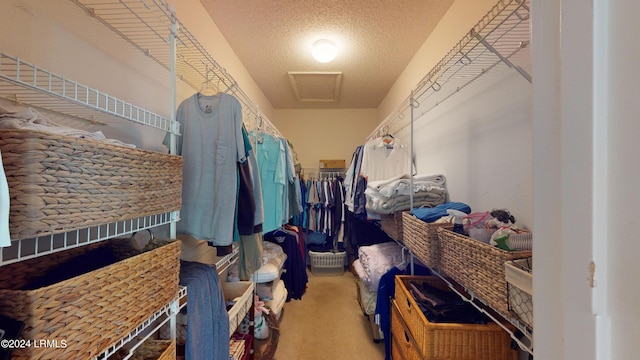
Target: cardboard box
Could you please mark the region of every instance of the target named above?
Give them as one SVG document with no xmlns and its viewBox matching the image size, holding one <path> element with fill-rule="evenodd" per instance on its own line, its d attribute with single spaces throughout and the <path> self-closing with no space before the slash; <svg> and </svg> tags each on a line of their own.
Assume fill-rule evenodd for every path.
<svg viewBox="0 0 640 360">
<path fill-rule="evenodd" d="M 319 168 L 322 169 L 342 169 L 346 168 L 345 164 L 345 160 L 320 160 L 319 163 Z"/>
</svg>

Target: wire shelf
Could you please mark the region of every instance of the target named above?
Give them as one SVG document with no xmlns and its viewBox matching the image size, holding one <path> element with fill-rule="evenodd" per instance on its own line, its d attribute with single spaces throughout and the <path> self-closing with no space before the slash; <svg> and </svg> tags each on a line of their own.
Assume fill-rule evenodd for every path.
<svg viewBox="0 0 640 360">
<path fill-rule="evenodd" d="M 462 299 L 467 302 L 479 311 L 487 316 L 494 322 L 502 327 L 511 337 L 517 344 L 520 349 L 534 356 L 533 343 L 533 336 L 532 329 L 510 314 L 498 313 L 499 316 L 508 322 L 521 332 L 523 337 L 529 340 L 530 344 L 526 344 L 515 334 L 513 330 L 505 326 L 505 324 L 494 316 L 495 315 L 486 310 L 489 309 L 495 310 L 480 298 L 477 298 L 471 290 L 464 287 L 464 291 L 469 295 L 462 294 L 452 283 L 452 282 L 437 269 L 431 269 L 432 273 L 441 278 L 449 287 L 453 291 Z"/>
<path fill-rule="evenodd" d="M 0 248 L 0 266 L 6 265 L 17 262 L 73 248 L 87 245 L 112 238 L 131 234 L 137 231 L 148 229 L 167 224 L 176 221 L 178 217 L 177 212 L 166 213 L 142 217 L 124 221 L 92 227 L 64 233 L 50 235 L 28 239 L 13 240 L 10 247 Z"/>
<path fill-rule="evenodd" d="M 239 260 L 240 248 L 237 246 L 233 246 L 232 252 L 224 256 L 217 260 L 215 264 L 215 268 L 218 274 L 221 275 L 227 271 L 231 266 Z"/>
<path fill-rule="evenodd" d="M 388 130 L 392 123 L 398 130 L 405 128 L 411 120 L 410 107 L 419 108 L 419 112 L 414 115 L 414 119 L 422 116 L 461 90 L 493 70 L 505 66 L 513 69 L 522 75 L 527 81 L 531 82 L 531 77 L 526 70 L 515 64 L 529 63 L 530 25 L 529 0 L 500 0 L 426 75 L 418 83 L 411 93 L 394 112 L 388 115 L 372 133 L 369 138 L 379 137 L 384 128 Z"/>
<path fill-rule="evenodd" d="M 170 132 L 172 128 L 171 121 L 162 116 L 129 103 L 100 91 L 61 76 L 11 55 L 0 53 L 0 97 L 19 103 L 23 103 L 57 112 L 94 123 L 105 125 L 122 119 L 142 124 Z"/>
<path fill-rule="evenodd" d="M 135 341 L 135 345 L 130 349 L 129 348 L 130 353 L 127 359 L 130 357 L 134 350 L 165 324 L 174 316 L 177 314 L 180 308 L 180 303 L 186 302 L 186 298 L 187 290 L 185 286 L 180 286 L 177 298 L 173 300 L 151 316 L 130 333 L 123 337 L 94 359 L 99 360 L 107 359 L 126 345 Z M 153 328 L 150 332 L 149 330 L 153 325 Z"/>
<path fill-rule="evenodd" d="M 530 0 L 501 0 L 419 81 L 408 97 L 390 114 L 386 117 L 370 135 L 370 139 L 392 132 L 389 128 L 393 125 L 395 131 L 402 130 L 443 102 L 486 75 L 506 67 L 515 70 L 526 80 L 531 82 L 531 75 L 517 64 L 529 64 L 530 22 Z M 506 330 L 521 349 L 533 355 L 533 346 L 524 343 L 516 333 L 488 311 L 491 307 L 465 288 L 470 297 L 461 294 L 451 282 L 433 268 L 433 273 L 444 279 L 452 290 Z M 517 329 L 533 345 L 533 330 L 510 314 L 498 314 Z M 411 135 L 413 143 L 413 131 Z"/>
<path fill-rule="evenodd" d="M 171 71 L 172 50 L 169 41 L 173 30 L 177 39 L 175 71 L 178 78 L 196 91 L 200 89 L 205 82 L 209 82 L 219 91 L 229 93 L 235 96 L 242 105 L 245 122 L 251 128 L 266 127 L 276 134 L 282 136 L 277 129 L 259 110 L 257 106 L 240 87 L 234 78 L 210 55 L 196 38 L 180 21 L 166 0 L 71 0 L 85 11 L 163 67 Z"/>
</svg>

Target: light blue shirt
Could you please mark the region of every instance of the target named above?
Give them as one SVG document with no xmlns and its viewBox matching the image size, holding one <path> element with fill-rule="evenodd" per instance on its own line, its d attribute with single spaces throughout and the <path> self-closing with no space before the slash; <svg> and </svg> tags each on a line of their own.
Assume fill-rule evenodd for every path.
<svg viewBox="0 0 640 360">
<path fill-rule="evenodd" d="M 242 135 L 242 118 L 241 105 L 235 97 L 222 93 L 212 96 L 200 96 L 196 94 L 184 100 L 177 109 L 176 119 L 180 124 L 182 136 L 177 138 L 177 154 L 183 156 L 183 182 L 181 219 L 177 224 L 177 232 L 189 234 L 198 239 L 206 240 L 217 246 L 230 245 L 233 241 L 237 186 L 237 162 L 244 159 L 246 153 Z"/>
</svg>

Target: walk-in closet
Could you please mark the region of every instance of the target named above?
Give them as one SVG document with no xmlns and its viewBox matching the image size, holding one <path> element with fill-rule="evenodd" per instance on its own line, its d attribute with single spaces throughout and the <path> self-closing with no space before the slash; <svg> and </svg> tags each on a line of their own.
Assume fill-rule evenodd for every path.
<svg viewBox="0 0 640 360">
<path fill-rule="evenodd" d="M 632 276 L 638 272 L 635 206 L 640 200 L 638 103 L 634 84 L 640 83 L 636 60 L 640 47 L 635 37 L 640 5 L 630 0 L 425 0 L 372 1 L 274 0 L 1 0 L 0 13 L 0 359 L 176 360 L 407 359 L 440 360 L 636 360 L 640 291 Z"/>
</svg>

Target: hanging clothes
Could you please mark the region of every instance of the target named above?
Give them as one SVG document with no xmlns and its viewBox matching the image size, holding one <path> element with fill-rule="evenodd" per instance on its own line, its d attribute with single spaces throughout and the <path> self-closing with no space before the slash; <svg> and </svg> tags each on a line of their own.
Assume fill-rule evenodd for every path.
<svg viewBox="0 0 640 360">
<path fill-rule="evenodd" d="M 238 168 L 238 187 L 239 185 L 238 192 L 236 212 L 236 226 L 239 235 L 249 235 L 253 233 L 255 222 L 256 205 L 254 196 L 253 195 L 253 183 L 251 175 L 250 163 L 249 161 L 245 161 L 237 164 Z"/>
<path fill-rule="evenodd" d="M 203 239 L 215 246 L 229 246 L 233 241 L 235 229 L 236 202 L 238 194 L 238 178 L 237 163 L 246 161 L 244 143 L 242 133 L 242 114 L 240 102 L 231 95 L 222 93 L 212 96 L 203 96 L 197 93 L 186 99 L 179 105 L 175 118 L 180 125 L 181 136 L 177 138 L 177 154 L 183 156 L 183 182 L 181 220 L 177 224 L 177 232 L 191 235 L 198 239 Z M 168 134 L 164 144 L 169 142 Z"/>
<path fill-rule="evenodd" d="M 316 179 L 316 178 L 307 179 L 304 187 L 306 196 L 304 201 L 305 205 L 302 217 L 303 221 L 299 224 L 308 232 L 308 242 L 313 245 L 314 251 L 322 251 L 332 249 L 330 248 L 338 249 L 338 236 L 340 233 L 343 222 L 344 206 L 344 178 L 340 176 Z"/>
<path fill-rule="evenodd" d="M 251 275 L 263 265 L 263 243 L 262 234 L 258 233 L 247 235 L 241 235 L 238 243 L 240 248 L 238 262 L 238 271 L 240 280 L 247 281 L 251 279 Z"/>
<path fill-rule="evenodd" d="M 257 139 L 256 144 L 256 155 L 258 162 L 259 172 L 262 184 L 262 194 L 264 209 L 264 217 L 263 230 L 265 233 L 280 228 L 284 222 L 284 206 L 285 192 L 287 184 L 286 151 L 282 141 L 278 138 L 269 134 L 263 133 L 254 133 L 253 136 Z"/>
<path fill-rule="evenodd" d="M 306 270 L 306 254 L 302 254 L 300 240 L 295 232 L 281 228 L 264 234 L 264 240 L 272 242 L 281 246 L 287 258 L 283 266 L 284 272 L 281 277 L 288 292 L 287 301 L 294 299 L 301 299 L 306 291 L 306 286 L 308 282 L 308 276 Z"/>
<path fill-rule="evenodd" d="M 187 300 L 188 306 L 187 319 L 188 323 L 185 346 L 185 359 L 202 359 L 227 360 L 229 356 L 229 319 L 221 284 L 217 273 L 214 268 L 208 265 L 196 262 L 181 261 L 179 278 L 180 284 L 187 287 Z"/>
<path fill-rule="evenodd" d="M 237 226 L 239 235 L 249 235 L 262 232 L 262 224 L 264 220 L 264 214 L 262 194 L 262 185 L 258 170 L 255 152 L 245 127 L 243 123 L 242 132 L 247 161 L 242 162 L 238 162 L 239 186 L 237 208 Z"/>
<path fill-rule="evenodd" d="M 296 174 L 292 151 L 287 140 L 283 138 L 279 138 L 285 151 L 286 187 L 286 191 L 283 197 L 283 224 L 287 222 L 291 217 L 298 215 L 301 211 L 299 204 L 299 191 L 296 190 Z"/>
<path fill-rule="evenodd" d="M 385 180 L 403 174 L 409 174 L 411 170 L 409 147 L 396 139 L 388 140 L 383 137 L 368 141 L 364 146 L 360 171 L 360 175 L 370 181 L 374 181 Z"/>
<path fill-rule="evenodd" d="M 351 162 L 346 174 L 344 182 L 345 192 L 345 205 L 348 210 L 353 213 L 356 213 L 355 208 L 355 199 L 358 198 L 356 191 L 357 184 L 360 177 L 360 172 L 362 161 L 362 157 L 364 145 L 359 145 L 355 150 L 352 156 Z"/>
</svg>

